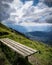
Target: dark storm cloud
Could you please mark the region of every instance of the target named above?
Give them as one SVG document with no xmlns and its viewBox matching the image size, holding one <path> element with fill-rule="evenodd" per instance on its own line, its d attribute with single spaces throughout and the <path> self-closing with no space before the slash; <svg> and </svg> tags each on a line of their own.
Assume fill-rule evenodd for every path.
<svg viewBox="0 0 52 65">
<path fill-rule="evenodd" d="M 52 0 L 44 0 L 44 3 L 50 7 L 52 7 Z"/>
<path fill-rule="evenodd" d="M 0 21 L 7 19 L 9 16 L 8 11 L 10 7 L 9 6 L 7 3 L 7 2 L 10 3 L 14 0 L 0 0 L 0 14 L 1 18 L 0 16 Z M 5 2 L 6 2 L 6 3 L 5 4 Z"/>
</svg>

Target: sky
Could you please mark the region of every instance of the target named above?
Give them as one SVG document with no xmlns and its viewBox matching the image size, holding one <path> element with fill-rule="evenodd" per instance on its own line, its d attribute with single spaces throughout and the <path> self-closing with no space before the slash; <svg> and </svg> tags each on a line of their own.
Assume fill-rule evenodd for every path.
<svg viewBox="0 0 52 65">
<path fill-rule="evenodd" d="M 1 6 L 0 7 L 1 8 L 0 13 L 1 16 L 0 19 L 2 22 L 3 23 L 9 25 L 18 25 L 26 27 L 33 26 L 39 26 L 48 25 L 48 26 L 52 25 L 52 0 L 1 0 L 0 3 Z"/>
</svg>

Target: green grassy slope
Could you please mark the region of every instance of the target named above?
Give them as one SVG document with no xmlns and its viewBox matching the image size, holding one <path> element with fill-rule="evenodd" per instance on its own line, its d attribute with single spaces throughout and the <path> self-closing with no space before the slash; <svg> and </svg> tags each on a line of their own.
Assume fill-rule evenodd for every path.
<svg viewBox="0 0 52 65">
<path fill-rule="evenodd" d="M 11 65 L 11 64 L 6 57 L 4 53 L 3 54 L 1 47 L 0 49 L 0 65 Z"/>
<path fill-rule="evenodd" d="M 31 59 L 32 60 L 30 60 L 33 65 L 52 65 L 52 48 L 49 46 L 42 43 L 43 42 L 32 41 L 28 39 L 24 36 L 19 33 L 17 33 L 14 31 L 10 29 L 9 29 L 0 23 L 0 38 L 9 38 L 21 43 L 22 44 L 23 44 L 32 48 L 35 49 L 39 50 L 39 52 L 35 54 L 34 55 Z M 6 55 L 2 54 L 3 52 L 1 50 L 0 54 L 4 55 L 4 56 Z M 10 64 L 7 60 L 8 64 L 9 65 L 10 65 Z M 5 65 L 7 65 L 6 63 Z M 6 61 L 6 58 L 5 59 Z"/>
</svg>

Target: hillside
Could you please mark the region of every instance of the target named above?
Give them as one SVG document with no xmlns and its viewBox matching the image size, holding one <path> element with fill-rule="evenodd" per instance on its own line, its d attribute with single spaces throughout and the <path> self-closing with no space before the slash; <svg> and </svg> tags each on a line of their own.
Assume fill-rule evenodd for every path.
<svg viewBox="0 0 52 65">
<path fill-rule="evenodd" d="M 0 23 L 0 38 L 9 38 L 21 43 L 22 44 L 26 45 L 34 49 L 36 49 L 40 51 L 38 53 L 34 54 L 34 56 L 32 58 L 30 57 L 30 60 L 29 61 L 31 61 L 31 64 L 28 63 L 26 62 L 26 63 L 23 60 L 25 60 L 23 59 L 22 61 L 24 62 L 23 64 L 21 64 L 21 65 L 24 65 L 24 63 L 25 63 L 25 65 L 31 65 L 32 64 L 32 65 L 52 65 L 52 48 L 50 46 L 47 45 L 42 43 L 42 42 L 32 41 L 28 39 L 24 35 L 22 35 L 20 33 L 6 27 Z M 1 47 L 1 45 L 0 45 L 0 65 L 17 65 L 16 63 L 16 59 L 15 59 L 16 58 L 16 53 L 15 53 L 13 51 L 7 48 L 4 53 L 4 51 L 2 51 L 2 49 L 6 49 Z M 20 65 L 20 63 L 17 64 Z M 12 64 L 12 63 L 14 63 Z"/>
</svg>

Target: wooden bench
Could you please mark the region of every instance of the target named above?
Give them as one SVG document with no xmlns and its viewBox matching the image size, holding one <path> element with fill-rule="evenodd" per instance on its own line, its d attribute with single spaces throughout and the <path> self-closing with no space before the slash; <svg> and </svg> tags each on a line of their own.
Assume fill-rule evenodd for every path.
<svg viewBox="0 0 52 65">
<path fill-rule="evenodd" d="M 25 58 L 29 58 L 27 57 L 29 56 L 37 52 L 38 51 L 31 48 L 19 43 L 14 41 L 15 40 L 12 40 L 8 38 L 2 38 L 4 39 L 0 39 L 0 43 L 1 42 L 6 45 L 10 48 L 12 49 Z"/>
</svg>

